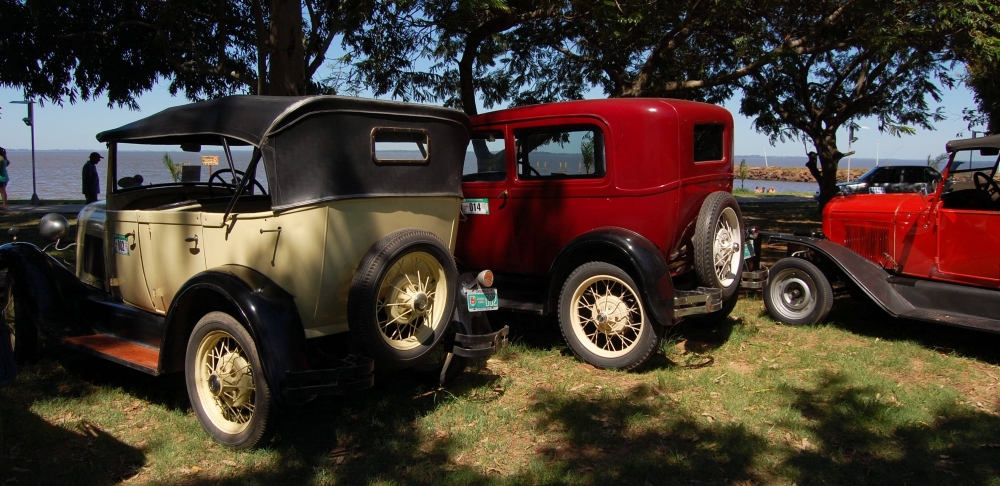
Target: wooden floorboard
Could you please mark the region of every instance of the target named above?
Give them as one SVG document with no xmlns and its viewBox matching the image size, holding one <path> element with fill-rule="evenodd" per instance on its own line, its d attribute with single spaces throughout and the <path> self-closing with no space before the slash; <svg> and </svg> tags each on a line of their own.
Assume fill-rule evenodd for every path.
<svg viewBox="0 0 1000 486">
<path fill-rule="evenodd" d="M 153 374 L 157 374 L 159 359 L 159 351 L 145 346 L 122 340 L 113 336 L 98 334 L 64 339 L 67 343 L 101 355 L 109 357 L 116 361 Z"/>
</svg>

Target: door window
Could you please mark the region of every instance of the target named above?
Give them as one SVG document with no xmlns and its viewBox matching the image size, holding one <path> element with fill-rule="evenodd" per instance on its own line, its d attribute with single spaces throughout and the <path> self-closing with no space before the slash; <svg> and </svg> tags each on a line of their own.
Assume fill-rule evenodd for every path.
<svg viewBox="0 0 1000 486">
<path fill-rule="evenodd" d="M 602 178 L 606 172 L 604 135 L 597 127 L 546 127 L 539 129 L 527 129 L 515 131 L 515 140 L 517 159 L 517 178 L 524 180 L 595 178 Z"/>
<path fill-rule="evenodd" d="M 466 182 L 489 181 L 502 181 L 506 179 L 506 153 L 503 133 L 499 131 L 491 131 L 487 132 L 477 132 L 472 134 L 465 158 L 462 181 Z"/>
</svg>

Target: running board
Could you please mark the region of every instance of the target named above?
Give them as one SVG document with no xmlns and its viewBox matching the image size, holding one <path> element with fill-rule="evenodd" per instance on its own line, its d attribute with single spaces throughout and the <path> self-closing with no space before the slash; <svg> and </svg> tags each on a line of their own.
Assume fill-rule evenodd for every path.
<svg viewBox="0 0 1000 486">
<path fill-rule="evenodd" d="M 929 322 L 949 325 L 957 327 L 996 333 L 1000 333 L 1000 320 L 962 314 L 938 311 L 927 309 L 912 309 L 914 310 L 899 314 L 899 318 L 905 318 Z"/>
<path fill-rule="evenodd" d="M 72 347 L 109 360 L 139 371 L 155 376 L 159 375 L 159 350 L 144 346 L 109 335 L 103 334 L 95 334 L 62 339 L 62 342 Z"/>
</svg>

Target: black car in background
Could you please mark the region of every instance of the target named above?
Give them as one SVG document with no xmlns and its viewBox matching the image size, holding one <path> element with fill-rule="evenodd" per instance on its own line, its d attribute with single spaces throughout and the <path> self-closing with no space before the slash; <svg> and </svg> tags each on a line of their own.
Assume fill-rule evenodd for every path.
<svg viewBox="0 0 1000 486">
<path fill-rule="evenodd" d="M 837 183 L 838 190 L 844 194 L 872 194 L 918 192 L 932 192 L 935 186 L 941 179 L 941 175 L 935 168 L 925 165 L 895 165 L 891 166 L 877 166 L 851 182 Z"/>
</svg>

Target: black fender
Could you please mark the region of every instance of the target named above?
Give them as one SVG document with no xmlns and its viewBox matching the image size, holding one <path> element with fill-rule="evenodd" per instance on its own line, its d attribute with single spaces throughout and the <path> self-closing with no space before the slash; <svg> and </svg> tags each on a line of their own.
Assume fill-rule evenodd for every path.
<svg viewBox="0 0 1000 486">
<path fill-rule="evenodd" d="M 218 310 L 230 313 L 246 325 L 259 351 L 265 378 L 275 397 L 280 400 L 284 396 L 286 373 L 307 371 L 305 336 L 303 326 L 294 301 L 294 297 L 265 275 L 251 268 L 238 265 L 224 265 L 200 273 L 188 280 L 178 291 L 167 313 L 165 331 L 161 353 L 161 369 L 165 371 L 183 371 L 186 346 L 191 331 L 199 319 L 209 312 Z"/>
<path fill-rule="evenodd" d="M 768 236 L 770 242 L 781 242 L 804 246 L 814 251 L 842 272 L 845 277 L 849 279 L 861 289 L 870 299 L 895 318 L 914 307 L 894 289 L 890 282 L 891 275 L 883 268 L 844 246 L 827 239 L 787 234 L 772 234 Z"/>
<path fill-rule="evenodd" d="M 666 261 L 658 248 L 649 240 L 635 232 L 619 227 L 601 227 L 582 234 L 570 241 L 559 253 L 554 260 L 549 272 L 550 283 L 546 309 L 556 309 L 562 286 L 569 274 L 581 264 L 592 261 L 602 261 L 617 265 L 630 274 L 640 287 L 638 290 L 656 322 L 662 325 L 672 325 L 674 321 L 674 288 Z"/>
<path fill-rule="evenodd" d="M 31 243 L 15 242 L 0 246 L 0 268 L 6 268 L 9 275 L 13 276 L 18 283 L 15 289 L 16 296 L 24 306 L 33 323 L 49 335 L 60 337 L 70 334 L 88 334 L 93 332 L 91 328 L 84 320 L 87 314 L 81 310 L 81 302 L 89 296 L 100 291 L 84 284 L 76 277 L 75 272 Z"/>
</svg>

